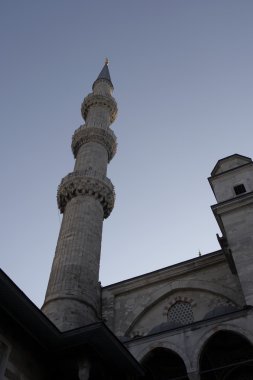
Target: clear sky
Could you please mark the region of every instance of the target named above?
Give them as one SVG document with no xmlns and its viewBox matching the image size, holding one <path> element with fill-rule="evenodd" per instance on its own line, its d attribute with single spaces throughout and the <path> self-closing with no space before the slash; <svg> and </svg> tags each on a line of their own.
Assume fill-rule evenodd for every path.
<svg viewBox="0 0 253 380">
<path fill-rule="evenodd" d="M 203 254 L 219 249 L 215 234 L 220 231 L 209 206 L 216 203 L 207 179 L 218 159 L 234 153 L 253 157 L 253 0 L 89 0 L 0 0 L 0 39 L 1 45 L 0 80 L 1 134 L 0 138 L 1 200 L 0 226 L 1 234 L 1 267 L 24 292 L 40 307 L 43 301 L 61 221 L 56 202 L 56 191 L 62 177 L 73 170 L 74 160 L 70 147 L 73 131 L 83 123 L 80 112 L 80 105 L 100 71 L 107 55 L 110 60 L 110 70 L 119 110 L 118 118 L 112 126 L 118 138 L 118 152 L 108 167 L 108 175 L 115 185 L 117 200 L 112 214 L 104 223 L 100 277 L 102 286 L 198 256 L 198 250 Z"/>
</svg>

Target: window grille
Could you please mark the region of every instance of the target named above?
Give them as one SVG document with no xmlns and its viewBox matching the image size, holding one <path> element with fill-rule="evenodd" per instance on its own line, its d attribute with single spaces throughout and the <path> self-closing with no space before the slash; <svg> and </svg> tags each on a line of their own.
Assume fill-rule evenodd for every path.
<svg viewBox="0 0 253 380">
<path fill-rule="evenodd" d="M 181 325 L 186 325 L 191 323 L 194 321 L 193 317 L 193 313 L 191 304 L 189 302 L 177 301 L 168 311 L 167 318 L 168 316 L 168 321 L 171 321 L 179 323 Z"/>
</svg>

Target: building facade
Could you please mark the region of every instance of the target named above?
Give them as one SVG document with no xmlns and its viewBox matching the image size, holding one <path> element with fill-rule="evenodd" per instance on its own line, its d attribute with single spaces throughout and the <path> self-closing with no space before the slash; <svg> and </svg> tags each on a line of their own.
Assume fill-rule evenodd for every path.
<svg viewBox="0 0 253 380">
<path fill-rule="evenodd" d="M 217 236 L 221 246 L 221 250 L 214 252 L 115 284 L 103 288 L 103 315 L 107 324 L 124 343 L 135 357 L 148 371 L 150 379 L 173 379 L 177 378 L 200 379 L 253 379 L 253 298 L 253 242 L 252 238 L 253 208 L 253 163 L 250 158 L 235 154 L 218 161 L 211 174 L 209 181 L 217 201 L 212 210 L 222 232 L 222 237 Z"/>
<path fill-rule="evenodd" d="M 237 154 L 219 160 L 212 171 L 209 181 L 217 201 L 212 210 L 221 231 L 221 236 L 217 236 L 221 249 L 181 263 L 101 288 L 99 281 L 99 268 L 103 220 L 109 216 L 114 206 L 114 187 L 106 175 L 108 164 L 116 152 L 116 137 L 110 126 L 117 115 L 117 104 L 112 96 L 113 88 L 107 61 L 92 87 L 92 92 L 83 101 L 81 110 L 85 123 L 75 131 L 72 141 L 72 150 L 76 160 L 73 172 L 64 177 L 58 189 L 57 197 L 58 205 L 63 217 L 54 259 L 42 311 L 38 309 L 4 273 L 0 271 L 0 379 L 23 380 L 63 379 L 80 380 L 134 379 L 161 380 L 169 379 L 210 380 L 253 380 L 253 172 L 253 163 L 250 158 Z"/>
</svg>

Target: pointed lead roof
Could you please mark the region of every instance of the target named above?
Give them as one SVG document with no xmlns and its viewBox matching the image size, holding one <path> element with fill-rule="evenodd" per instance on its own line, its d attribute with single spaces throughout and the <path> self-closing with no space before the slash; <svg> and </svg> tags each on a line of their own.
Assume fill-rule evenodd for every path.
<svg viewBox="0 0 253 380">
<path fill-rule="evenodd" d="M 238 154 L 233 154 L 222 159 L 218 160 L 212 172 L 211 173 L 211 177 L 213 177 L 217 175 L 225 172 L 232 169 L 242 166 L 246 164 L 252 163 L 252 159 L 248 157 Z"/>
<path fill-rule="evenodd" d="M 109 83 L 112 87 L 113 89 L 113 86 L 110 75 L 108 66 L 109 62 L 108 58 L 106 58 L 105 61 L 105 63 L 101 71 L 96 80 L 93 84 L 92 88 L 93 88 L 96 82 L 101 79 L 104 80 L 108 81 Z"/>
</svg>

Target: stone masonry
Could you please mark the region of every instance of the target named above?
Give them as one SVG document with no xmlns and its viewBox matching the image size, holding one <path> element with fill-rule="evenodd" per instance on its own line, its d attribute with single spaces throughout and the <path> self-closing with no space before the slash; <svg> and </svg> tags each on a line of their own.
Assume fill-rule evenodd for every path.
<svg viewBox="0 0 253 380">
<path fill-rule="evenodd" d="M 48 317 L 60 330 L 64 331 L 87 325 L 101 319 L 100 286 L 98 281 L 103 219 L 109 217 L 114 205 L 114 189 L 110 180 L 106 177 L 107 165 L 116 152 L 116 138 L 109 125 L 114 121 L 117 113 L 117 105 L 112 95 L 113 87 L 108 68 L 107 61 L 93 86 L 92 91 L 82 102 L 81 113 L 86 123 L 75 131 L 72 141 L 72 150 L 76 160 L 73 172 L 64 177 L 58 189 L 57 197 L 58 207 L 63 214 L 63 218 L 44 304 L 42 310 Z"/>
<path fill-rule="evenodd" d="M 202 361 L 211 338 L 225 333 L 245 339 L 252 348 L 253 342 L 253 309 L 253 287 L 252 274 L 253 270 L 252 241 L 253 219 L 253 163 L 250 158 L 236 154 L 218 161 L 209 180 L 217 202 L 212 208 L 222 234 L 218 239 L 221 246 L 221 250 L 204 255 L 146 274 L 104 287 L 102 293 L 104 321 L 121 340 L 135 357 L 144 366 L 151 362 L 158 351 L 161 355 L 156 368 L 146 366 L 157 373 L 161 370 L 158 363 L 164 353 L 175 352 L 182 360 L 185 373 L 175 379 L 203 380 L 217 378 L 212 368 L 206 368 Z M 214 367 L 222 367 L 221 371 L 232 374 L 228 379 L 252 379 L 253 361 L 250 353 L 244 353 L 241 359 L 231 352 L 226 354 L 230 347 L 229 342 L 225 350 L 225 356 L 217 361 Z M 233 377 L 244 360 L 248 360 L 245 367 L 240 368 L 240 375 L 245 377 Z M 238 341 L 235 346 L 242 350 L 243 344 Z M 170 373 L 169 368 L 166 376 L 171 380 Z M 234 362 L 229 361 L 228 357 L 233 358 Z"/>
</svg>

